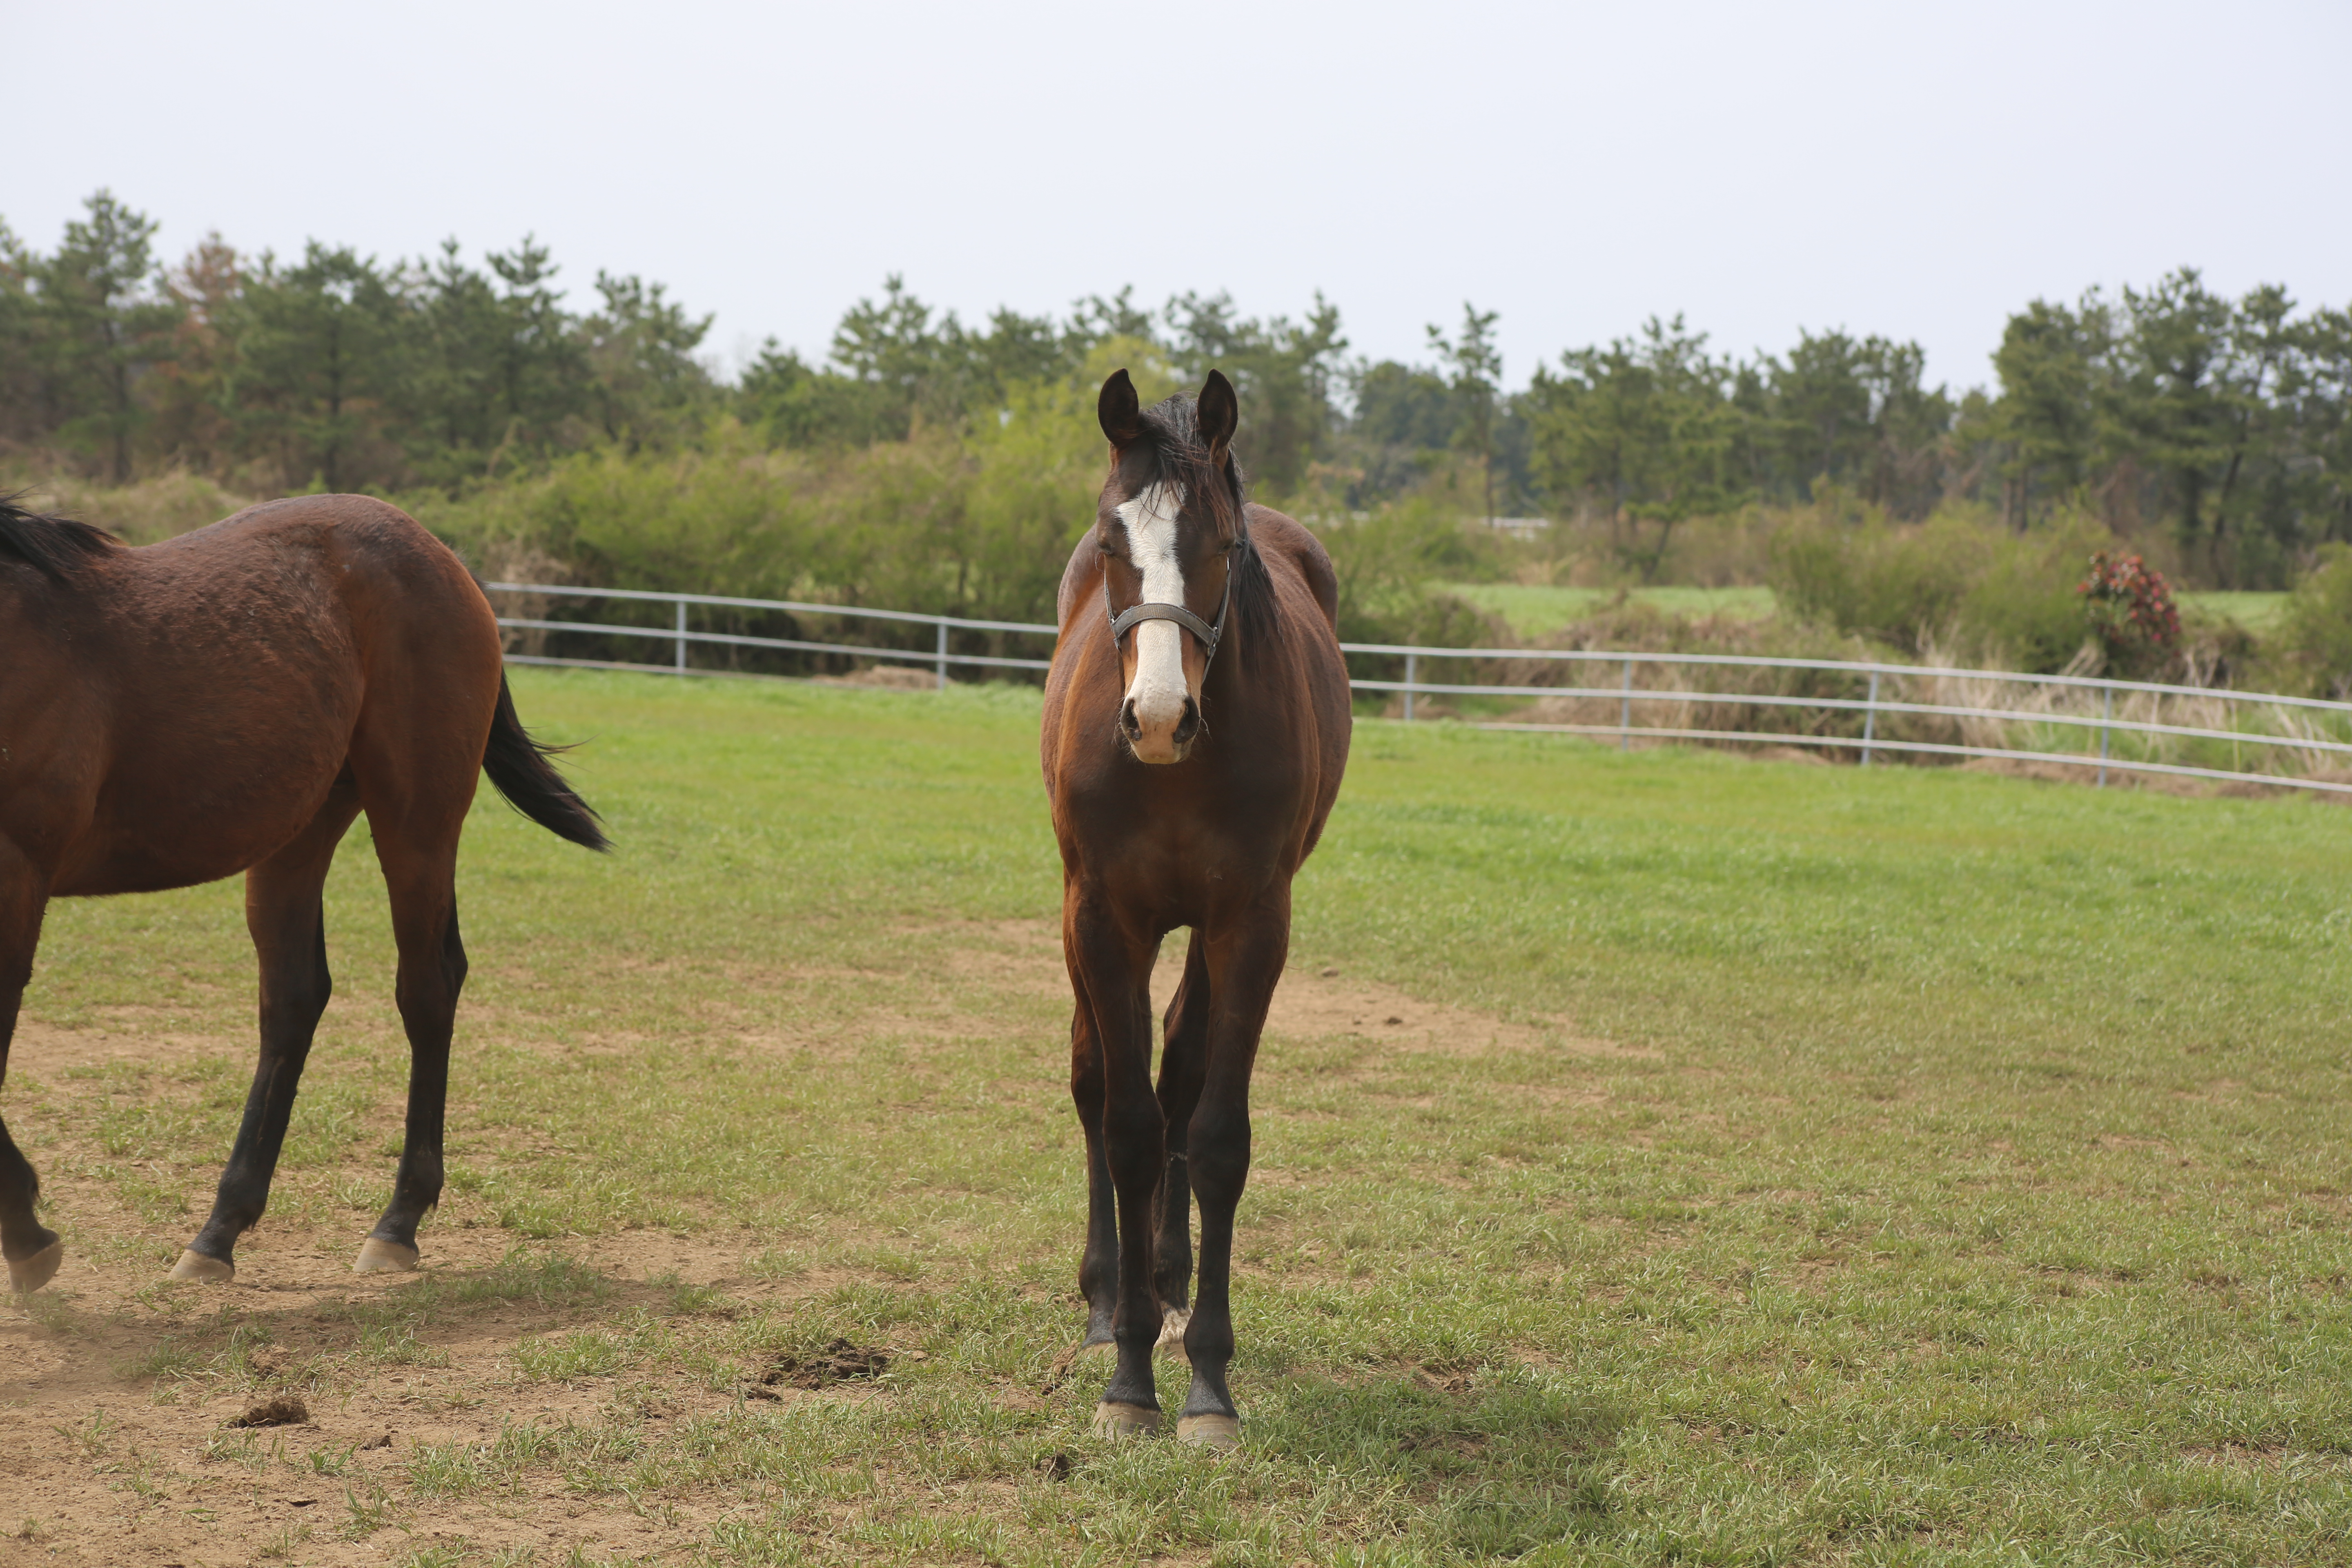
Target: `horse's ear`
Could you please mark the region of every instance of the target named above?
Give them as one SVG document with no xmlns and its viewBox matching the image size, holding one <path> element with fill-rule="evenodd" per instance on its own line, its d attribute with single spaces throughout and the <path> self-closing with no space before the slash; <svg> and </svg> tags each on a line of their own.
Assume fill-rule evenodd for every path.
<svg viewBox="0 0 2352 1568">
<path fill-rule="evenodd" d="M 1098 400 L 1098 419 L 1104 434 L 1115 447 L 1123 448 L 1137 439 L 1140 433 L 1139 407 L 1138 395 L 1128 371 L 1123 367 L 1111 374 L 1102 386 Z"/>
<path fill-rule="evenodd" d="M 1238 425 L 1238 398 L 1230 382 L 1218 370 L 1210 370 L 1197 403 L 1197 430 L 1214 464 L 1223 465 Z"/>
</svg>

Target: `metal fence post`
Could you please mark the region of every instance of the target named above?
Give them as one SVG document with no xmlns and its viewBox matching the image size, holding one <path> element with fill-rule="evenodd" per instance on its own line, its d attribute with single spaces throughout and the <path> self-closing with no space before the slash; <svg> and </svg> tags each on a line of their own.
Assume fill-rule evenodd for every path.
<svg viewBox="0 0 2352 1568">
<path fill-rule="evenodd" d="M 937 689 L 944 690 L 948 683 L 948 664 L 947 660 L 949 628 L 945 620 L 941 619 L 937 626 Z"/>
<path fill-rule="evenodd" d="M 1866 768 L 1872 761 L 1872 743 L 1874 738 L 1875 705 L 1879 692 L 1880 672 L 1874 669 L 1871 672 L 1865 716 L 1865 730 L 1859 764 Z"/>
<path fill-rule="evenodd" d="M 676 644 L 675 668 L 682 674 L 688 668 L 688 605 L 682 597 L 676 605 L 676 628 L 677 635 Z"/>
<path fill-rule="evenodd" d="M 1414 714 L 1417 677 L 1417 655 L 1409 652 L 1406 656 L 1405 675 L 1405 689 L 1403 693 L 1403 721 L 1412 721 Z"/>
<path fill-rule="evenodd" d="M 1629 659 L 1624 662 L 1621 689 L 1627 694 L 1621 698 L 1621 752 L 1630 752 L 1630 713 L 1631 710 L 1630 692 L 1633 685 L 1633 661 Z"/>
<path fill-rule="evenodd" d="M 2107 771 L 2105 763 L 2109 755 L 2110 731 L 2104 721 L 2100 732 L 2100 752 L 2101 765 L 2097 773 L 2096 787 L 2104 788 Z M 2113 686 L 2104 686 L 2103 721 L 2112 720 L 2114 691 Z"/>
</svg>

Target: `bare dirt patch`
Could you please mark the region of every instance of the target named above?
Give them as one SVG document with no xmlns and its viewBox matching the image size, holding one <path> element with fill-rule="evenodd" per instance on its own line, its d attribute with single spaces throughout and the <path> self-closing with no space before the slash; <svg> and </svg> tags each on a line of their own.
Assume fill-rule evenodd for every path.
<svg viewBox="0 0 2352 1568">
<path fill-rule="evenodd" d="M 1468 1056 L 1495 1051 L 1547 1050 L 1597 1057 L 1641 1055 L 1610 1042 L 1581 1035 L 1564 1020 L 1554 1019 L 1539 1024 L 1510 1021 L 1479 1010 L 1422 1001 L 1393 985 L 1329 971 L 1286 973 L 1277 990 L 1266 1021 L 1269 1034 L 1305 1040 L 1338 1035 L 1360 1035 L 1402 1049 Z M 1181 973 L 1181 954 L 1163 954 L 1154 984 L 1155 997 L 1171 995 Z"/>
<path fill-rule="evenodd" d="M 2260 799 L 2298 797 L 2352 805 L 2352 795 L 2244 780 L 2213 780 L 2195 776 L 2147 773 L 2112 766 L 2106 770 L 2104 787 L 2192 798 Z M 1984 773 L 2048 783 L 2098 785 L 2100 769 L 2095 757 L 2077 764 L 2002 758 L 1973 758 L 1957 764 L 1960 771 Z M 2334 783 L 2352 782 L 2352 773 L 2343 770 L 2318 770 L 2301 776 Z"/>
<path fill-rule="evenodd" d="M 751 1381 L 751 1397 L 777 1398 L 771 1390 L 780 1384 L 812 1392 L 839 1383 L 877 1379 L 887 1370 L 891 1357 L 886 1351 L 857 1346 L 846 1338 L 837 1338 L 818 1352 L 803 1354 L 789 1353 L 778 1356 Z"/>
<path fill-rule="evenodd" d="M 490 1205 L 453 1188 L 423 1234 L 423 1276 L 353 1276 L 349 1268 L 370 1215 L 317 1194 L 341 1184 L 379 1199 L 390 1184 L 397 1097 L 363 1113 L 370 1133 L 330 1171 L 283 1166 L 275 1212 L 240 1245 L 238 1279 L 226 1286 L 166 1284 L 168 1262 L 199 1221 L 224 1148 L 173 1146 L 152 1172 L 150 1209 L 100 1141 L 107 1107 L 186 1100 L 222 1077 L 239 1094 L 256 1047 L 250 1037 L 191 1029 L 171 1013 L 111 1009 L 83 1029 L 25 1018 L 16 1036 L 10 1113 L 47 1176 L 48 1220 L 66 1236 L 66 1266 L 48 1289 L 20 1302 L 0 1298 L 0 1564 L 383 1563 L 436 1545 L 565 1556 L 686 1557 L 707 1541 L 715 1508 L 687 1495 L 644 1511 L 549 1483 L 435 1497 L 417 1481 L 436 1465 L 486 1452 L 520 1426 L 581 1433 L 618 1421 L 656 1425 L 721 1413 L 743 1401 L 889 1397 L 885 1368 L 921 1352 L 847 1342 L 715 1375 L 671 1366 L 626 1373 L 529 1374 L 547 1345 L 679 1311 L 731 1314 L 831 1291 L 851 1276 L 824 1268 L 768 1278 L 761 1260 L 779 1238 L 729 1223 L 569 1238 L 523 1250 L 571 1283 L 568 1295 L 482 1289 L 524 1255 Z M 796 999 L 824 976 L 782 969 L 752 977 L 764 997 L 756 1024 L 718 1031 L 753 1048 L 824 1054 L 876 1042 L 942 1049 L 1035 1030 L 1038 1001 L 1067 996 L 1057 931 L 1049 921 L 976 922 L 927 983 L 877 984 L 864 1005 L 804 1012 Z M 1346 1079 L 1376 1078 L 1419 1055 L 1632 1055 L 1554 1020 L 1519 1021 L 1423 1000 L 1370 977 L 1297 968 L 1284 980 L 1268 1023 L 1271 1037 L 1352 1052 Z M 519 1013 L 473 1009 L 471 1038 L 544 1053 L 558 1050 Z M 456 1100 L 450 1114 L 470 1139 L 509 1153 L 541 1148 L 539 1129 L 484 1127 Z M 344 1015 L 330 1027 L 397 1051 L 397 1031 Z M 1154 984 L 1163 1006 L 1181 971 L 1181 937 L 1168 943 Z M 583 1058 L 641 1044 L 615 1031 L 568 1047 Z M 1540 1086 L 1546 1102 L 1589 1100 L 1583 1090 Z M 680 1293 L 698 1290 L 725 1304 L 679 1308 Z"/>
<path fill-rule="evenodd" d="M 812 685 L 906 690 L 933 690 L 939 684 L 936 669 L 913 666 L 877 663 L 846 676 L 821 676 L 811 678 Z"/>
<path fill-rule="evenodd" d="M 104 1008 L 107 1026 L 97 1029 L 61 1029 L 30 1017 L 20 1017 L 10 1047 L 10 1068 L 44 1077 L 71 1068 L 102 1068 L 121 1061 L 152 1067 L 175 1065 L 197 1058 L 230 1056 L 257 1048 L 253 1043 L 225 1037 L 156 1026 L 169 1016 L 159 1010 Z"/>
<path fill-rule="evenodd" d="M 1314 968 L 1293 964 L 1282 977 L 1267 1017 L 1268 1035 L 1302 1041 L 1355 1035 L 1405 1049 L 1461 1055 L 1543 1049 L 1594 1057 L 1649 1056 L 1582 1034 L 1566 1020 L 1513 1021 L 1477 1009 L 1425 1002 L 1395 986 L 1332 966 Z M 952 971 L 962 979 L 1024 994 L 1066 998 L 1070 994 L 1057 930 L 1044 921 L 997 921 L 975 930 L 987 942 L 957 949 L 950 960 Z M 1181 930 L 1164 940 L 1152 980 L 1155 1012 L 1163 1012 L 1181 981 L 1188 937 Z"/>
</svg>

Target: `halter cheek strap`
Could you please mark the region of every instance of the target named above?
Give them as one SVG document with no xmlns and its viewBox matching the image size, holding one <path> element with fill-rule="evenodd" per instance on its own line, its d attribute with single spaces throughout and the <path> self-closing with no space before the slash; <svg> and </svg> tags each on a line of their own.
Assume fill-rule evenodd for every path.
<svg viewBox="0 0 2352 1568">
<path fill-rule="evenodd" d="M 1192 634 L 1205 649 L 1204 668 L 1213 661 L 1227 617 L 1231 595 L 1234 563 L 1229 561 L 1226 579 L 1214 624 L 1209 623 L 1181 605 L 1152 602 L 1139 603 L 1110 617 L 1115 646 L 1137 625 L 1147 620 L 1171 621 Z M 1109 616 L 1108 582 L 1106 578 L 1104 599 L 1106 613 Z"/>
</svg>

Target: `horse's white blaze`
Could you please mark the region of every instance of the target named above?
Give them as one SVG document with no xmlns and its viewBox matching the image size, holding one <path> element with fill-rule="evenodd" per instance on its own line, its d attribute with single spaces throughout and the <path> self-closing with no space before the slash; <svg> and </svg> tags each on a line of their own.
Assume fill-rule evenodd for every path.
<svg viewBox="0 0 2352 1568">
<path fill-rule="evenodd" d="M 1156 483 L 1117 509 L 1127 531 L 1130 559 L 1142 575 L 1142 602 L 1185 605 L 1184 583 L 1177 552 L 1179 517 L 1184 499 L 1181 486 Z M 1136 674 L 1127 694 L 1146 733 L 1171 729 L 1180 721 L 1187 694 L 1182 658 L 1184 632 L 1173 621 L 1148 620 L 1136 626 L 1131 634 L 1136 658 Z"/>
</svg>

